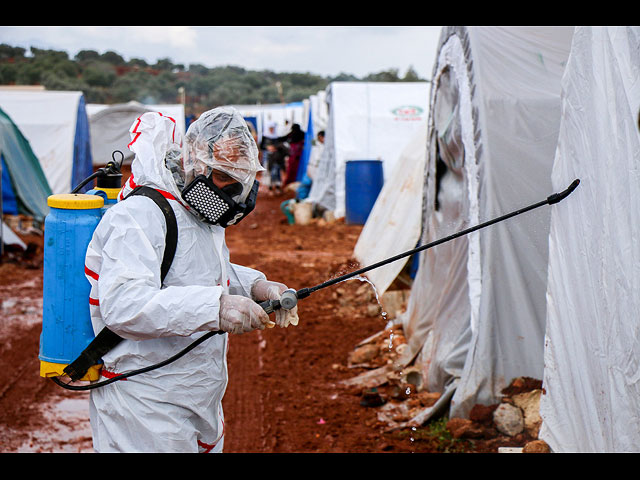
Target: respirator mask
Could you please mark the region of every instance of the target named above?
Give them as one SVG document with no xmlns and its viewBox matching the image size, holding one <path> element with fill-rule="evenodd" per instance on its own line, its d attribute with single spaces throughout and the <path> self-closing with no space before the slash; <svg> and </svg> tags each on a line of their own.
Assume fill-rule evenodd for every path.
<svg viewBox="0 0 640 480">
<path fill-rule="evenodd" d="M 199 175 L 182 190 L 182 198 L 194 211 L 198 213 L 204 222 L 220 226 L 224 228 L 238 223 L 254 209 L 258 192 L 259 182 L 255 179 L 249 194 L 244 202 L 238 201 L 244 186 L 238 182 L 221 188 L 214 184 L 210 176 Z"/>
<path fill-rule="evenodd" d="M 207 223 L 226 227 L 236 224 L 248 215 L 255 207 L 259 183 L 256 179 L 256 173 L 265 169 L 259 163 L 257 146 L 243 118 L 235 109 L 228 107 L 220 107 L 204 113 L 189 128 L 185 137 L 187 149 L 184 162 L 185 182 L 181 194 L 184 201 L 198 218 Z"/>
</svg>

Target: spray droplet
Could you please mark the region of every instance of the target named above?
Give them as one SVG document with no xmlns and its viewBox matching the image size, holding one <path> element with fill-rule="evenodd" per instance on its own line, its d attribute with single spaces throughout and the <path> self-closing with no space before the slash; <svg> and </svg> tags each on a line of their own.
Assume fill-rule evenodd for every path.
<svg viewBox="0 0 640 480">
<path fill-rule="evenodd" d="M 368 278 L 358 275 L 343 280 L 339 283 L 349 280 L 359 280 L 362 282 L 366 282 L 370 284 L 373 289 L 375 296 L 377 302 L 380 307 L 381 311 L 381 315 L 385 321 L 388 315 L 383 306 L 380 300 L 379 295 L 375 286 Z"/>
</svg>

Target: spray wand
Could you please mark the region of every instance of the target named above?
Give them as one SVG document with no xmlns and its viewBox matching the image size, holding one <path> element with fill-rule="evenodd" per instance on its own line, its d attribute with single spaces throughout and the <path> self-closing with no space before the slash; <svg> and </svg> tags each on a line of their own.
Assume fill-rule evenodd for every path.
<svg viewBox="0 0 640 480">
<path fill-rule="evenodd" d="M 576 178 L 566 190 L 551 195 L 544 200 L 488 221 L 469 228 L 397 255 L 360 269 L 332 279 L 310 288 L 303 288 L 299 290 L 289 289 L 282 293 L 281 300 L 268 300 L 260 304 L 268 314 L 280 308 L 291 309 L 297 305 L 297 301 L 307 297 L 312 293 L 316 291 L 338 283 L 387 264 L 468 234 L 483 228 L 546 205 L 551 205 L 559 202 L 571 194 L 579 184 L 580 180 Z"/>
</svg>

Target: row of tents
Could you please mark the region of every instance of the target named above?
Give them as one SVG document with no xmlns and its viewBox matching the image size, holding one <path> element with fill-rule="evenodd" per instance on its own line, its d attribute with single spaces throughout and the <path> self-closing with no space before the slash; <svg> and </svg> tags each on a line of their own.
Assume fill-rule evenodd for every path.
<svg viewBox="0 0 640 480">
<path fill-rule="evenodd" d="M 582 182 L 569 197 L 556 205 L 540 208 L 421 252 L 406 311 L 398 318 L 409 344 L 395 367 L 418 366 L 425 389 L 443 394 L 435 405 L 421 410 L 408 424 L 421 424 L 440 414 L 466 418 L 475 404 L 496 405 L 512 380 L 523 376 L 543 380 L 540 413 L 543 421 L 539 436 L 556 452 L 640 452 L 640 329 L 637 322 L 640 304 L 640 186 L 640 27 L 443 27 L 439 41 L 428 98 L 428 119 L 423 143 L 407 144 L 401 163 L 390 172 L 356 244 L 353 256 L 365 266 L 546 199 L 550 194 L 564 190 L 577 178 Z M 368 272 L 380 295 L 385 292 L 407 259 Z"/>
</svg>

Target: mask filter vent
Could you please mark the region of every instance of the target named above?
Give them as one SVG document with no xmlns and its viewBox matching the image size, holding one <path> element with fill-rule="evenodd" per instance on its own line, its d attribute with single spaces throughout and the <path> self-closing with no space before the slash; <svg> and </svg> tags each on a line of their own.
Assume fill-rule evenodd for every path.
<svg viewBox="0 0 640 480">
<path fill-rule="evenodd" d="M 182 196 L 186 202 L 204 217 L 209 222 L 215 224 L 230 208 L 229 204 L 204 182 L 195 182 L 188 191 L 183 192 Z"/>
</svg>

